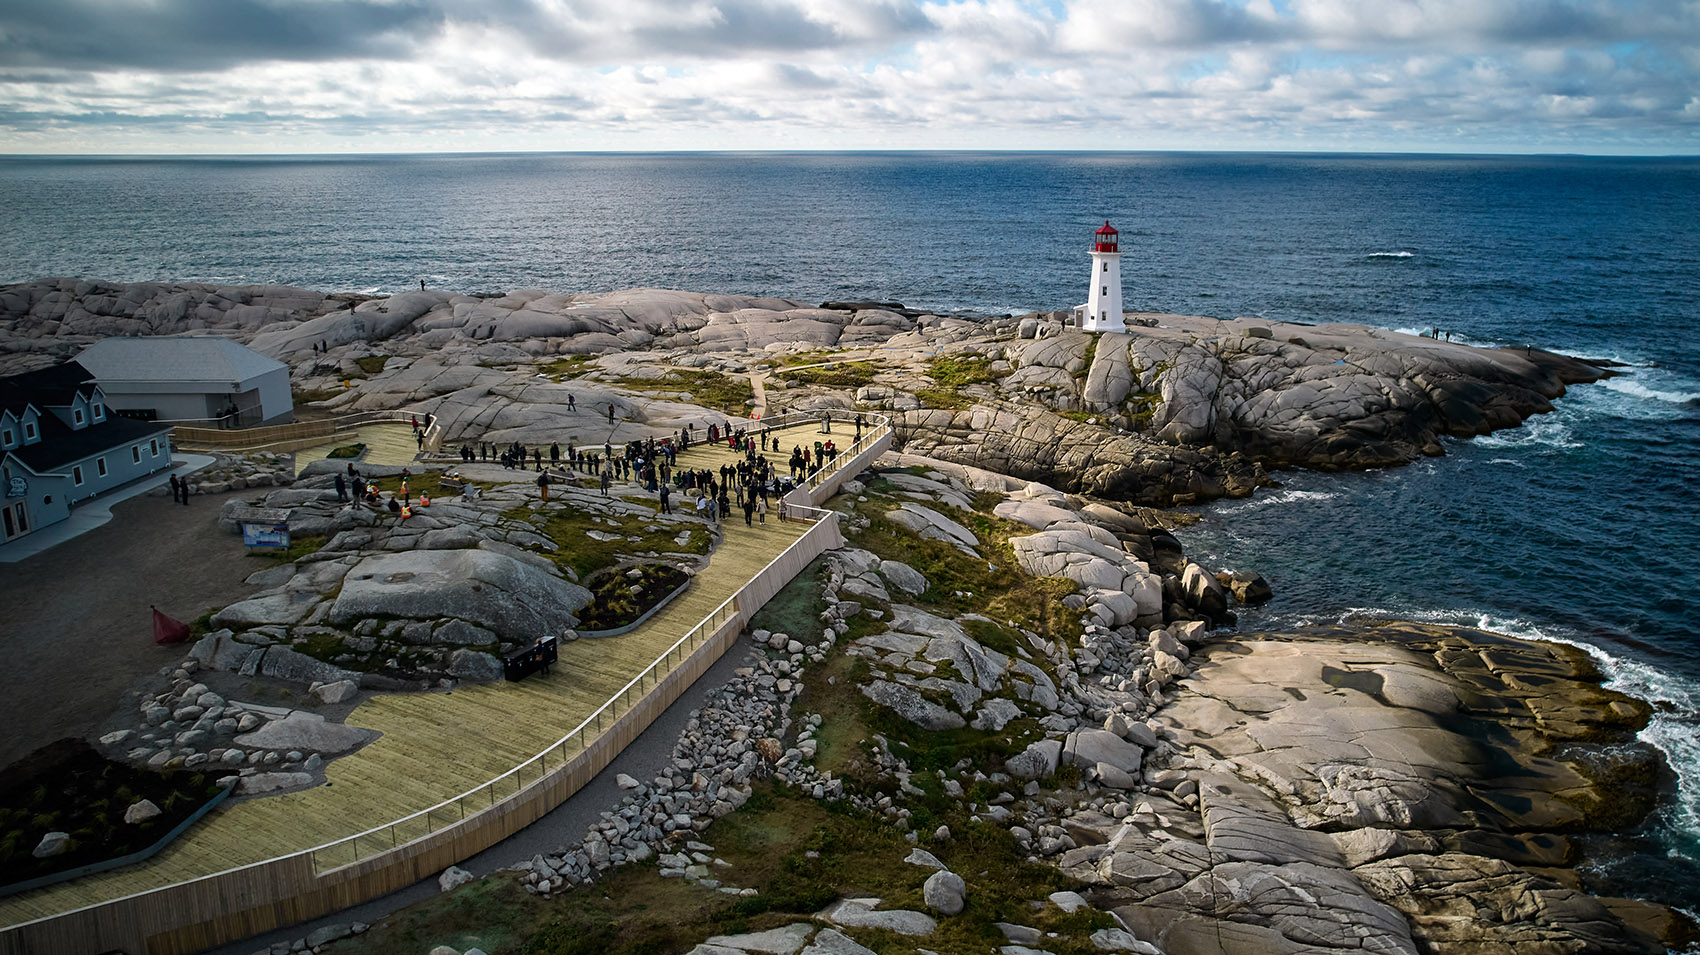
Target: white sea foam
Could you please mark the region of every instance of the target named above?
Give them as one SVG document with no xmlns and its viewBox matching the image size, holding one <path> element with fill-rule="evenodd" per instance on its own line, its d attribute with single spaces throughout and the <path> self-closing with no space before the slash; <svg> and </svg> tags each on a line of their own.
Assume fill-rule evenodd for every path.
<svg viewBox="0 0 1700 955">
<path fill-rule="evenodd" d="M 1415 253 L 1405 250 L 1400 250 L 1396 251 L 1381 251 L 1368 253 L 1366 257 L 1371 258 L 1387 258 L 1400 259 L 1413 257 Z"/>
<path fill-rule="evenodd" d="M 1700 390 L 1665 390 L 1648 387 L 1637 380 L 1635 376 L 1626 375 L 1603 380 L 1600 384 L 1605 388 L 1620 394 L 1642 399 L 1689 407 L 1700 407 Z"/>
<path fill-rule="evenodd" d="M 1473 443 L 1486 448 L 1533 448 L 1541 446 L 1562 450 L 1581 448 L 1585 445 L 1578 439 L 1560 414 L 1549 414 L 1530 418 L 1517 428 L 1503 430 L 1470 439 Z"/>
</svg>

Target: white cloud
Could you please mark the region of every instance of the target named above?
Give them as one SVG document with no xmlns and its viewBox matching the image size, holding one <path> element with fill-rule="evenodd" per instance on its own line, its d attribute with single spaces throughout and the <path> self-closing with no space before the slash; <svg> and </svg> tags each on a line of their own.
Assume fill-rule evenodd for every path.
<svg viewBox="0 0 1700 955">
<path fill-rule="evenodd" d="M 1468 148 L 1472 142 L 1566 149 L 1694 151 L 1700 142 L 1693 90 L 1700 56 L 1700 4 L 1658 0 L 1612 4 L 1590 0 L 1291 0 L 1279 10 L 1267 0 L 1067 0 L 1059 6 L 1013 0 L 330 0 L 275 7 L 276 42 L 246 36 L 228 22 L 170 48 L 169 26 L 214 0 L 157 0 L 146 7 L 107 0 L 65 0 L 131 19 L 132 33 L 167 45 L 138 55 L 121 45 L 105 64 L 85 56 L 72 65 L 49 65 L 54 44 L 15 46 L 58 23 L 47 0 L 28 0 L 0 17 L 0 34 L 15 45 L 0 72 L 0 151 L 299 151 L 587 148 L 1118 148 L 1220 146 L 1240 148 Z M 341 24 L 377 23 L 369 38 L 344 37 L 324 52 L 304 41 L 324 32 L 302 21 L 328 12 Z"/>
</svg>

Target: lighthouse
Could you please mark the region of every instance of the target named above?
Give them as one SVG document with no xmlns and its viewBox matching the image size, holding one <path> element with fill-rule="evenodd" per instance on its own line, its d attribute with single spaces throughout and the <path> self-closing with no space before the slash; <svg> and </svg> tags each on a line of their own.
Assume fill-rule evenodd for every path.
<svg viewBox="0 0 1700 955">
<path fill-rule="evenodd" d="M 1092 265 L 1088 301 L 1075 309 L 1077 327 L 1088 332 L 1126 332 L 1122 308 L 1122 290 L 1120 268 L 1119 234 L 1107 221 L 1094 233 L 1090 256 Z"/>
</svg>

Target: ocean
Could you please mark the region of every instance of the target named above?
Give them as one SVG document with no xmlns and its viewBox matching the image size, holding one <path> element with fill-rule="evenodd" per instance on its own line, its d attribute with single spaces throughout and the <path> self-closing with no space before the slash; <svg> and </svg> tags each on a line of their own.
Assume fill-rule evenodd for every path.
<svg viewBox="0 0 1700 955">
<path fill-rule="evenodd" d="M 1614 687 L 1654 702 L 1657 716 L 1643 739 L 1664 751 L 1677 776 L 1666 804 L 1639 830 L 1589 839 L 1586 875 L 1595 891 L 1653 898 L 1700 912 L 1700 649 L 1697 633 L 1700 441 L 1700 158 L 1245 154 L 776 153 L 288 157 L 169 159 L 0 157 L 0 283 L 63 275 L 105 279 L 269 283 L 385 294 L 427 283 L 472 294 L 530 287 L 579 292 L 645 286 L 772 295 L 807 302 L 866 298 L 932 309 L 996 314 L 1067 308 L 1085 296 L 1088 235 L 1106 219 L 1121 230 L 1126 301 L 1130 308 L 1303 322 L 1349 322 L 1413 332 L 1437 328 L 1471 344 L 1542 348 L 1623 363 L 1620 377 L 1571 389 L 1554 412 L 1496 436 L 1446 442 L 1448 455 L 1398 469 L 1346 475 L 1282 472 L 1280 489 L 1197 508 L 1204 520 L 1181 533 L 1191 555 L 1208 566 L 1258 570 L 1271 579 L 1276 599 L 1243 617 L 1242 629 L 1337 621 L 1357 613 L 1466 624 L 1588 647 Z"/>
</svg>

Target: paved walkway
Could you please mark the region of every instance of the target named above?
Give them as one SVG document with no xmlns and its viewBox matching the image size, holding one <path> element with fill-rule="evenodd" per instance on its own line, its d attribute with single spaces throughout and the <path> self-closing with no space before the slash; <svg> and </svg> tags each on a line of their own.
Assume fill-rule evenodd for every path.
<svg viewBox="0 0 1700 955">
<path fill-rule="evenodd" d="M 535 676 L 520 683 L 496 683 L 439 693 L 378 695 L 365 702 L 347 717 L 348 724 L 379 730 L 383 736 L 357 752 L 327 764 L 328 785 L 286 795 L 240 802 L 216 813 L 151 861 L 0 901 L 0 925 L 9 925 L 306 849 L 383 824 L 452 797 L 501 774 L 546 748 L 575 726 L 808 529 L 808 524 L 770 520 L 765 524 L 727 523 L 724 540 L 691 588 L 637 630 L 621 637 L 573 642 L 561 647 L 560 662 L 549 676 Z M 723 445 L 697 445 L 680 458 L 683 466 L 715 468 L 735 456 Z M 805 425 L 782 431 L 782 443 L 799 443 L 814 427 Z"/>
<path fill-rule="evenodd" d="M 240 537 L 217 528 L 218 501 L 196 496 L 186 508 L 165 496 L 146 496 L 141 487 L 125 501 L 85 505 L 74 514 L 98 510 L 98 520 L 72 527 L 62 522 L 10 545 L 42 543 L 49 545 L 4 568 L 7 598 L 0 634 L 0 656 L 7 672 L 6 729 L 0 736 L 0 767 L 64 736 L 96 734 L 120 706 L 133 706 L 124 694 L 133 684 L 181 658 L 184 647 L 160 647 L 153 642 L 150 603 L 185 622 L 245 597 L 254 590 L 243 579 L 269 562 L 246 556 Z"/>
</svg>

